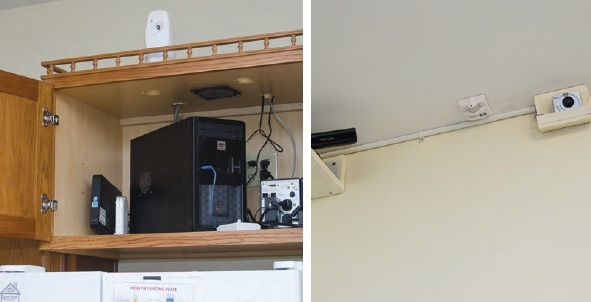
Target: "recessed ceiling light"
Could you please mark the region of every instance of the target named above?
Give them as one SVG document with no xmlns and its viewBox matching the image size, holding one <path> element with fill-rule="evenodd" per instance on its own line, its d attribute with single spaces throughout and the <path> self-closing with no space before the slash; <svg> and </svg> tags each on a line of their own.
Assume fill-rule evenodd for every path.
<svg viewBox="0 0 591 302">
<path fill-rule="evenodd" d="M 151 90 L 145 90 L 141 93 L 144 95 L 151 96 L 157 96 L 161 94 L 161 91 L 159 90 L 153 89 Z"/>
<path fill-rule="evenodd" d="M 243 85 L 248 84 L 253 84 L 254 82 L 255 81 L 251 78 L 243 77 L 242 78 L 238 78 L 235 80 L 237 84 Z"/>
</svg>

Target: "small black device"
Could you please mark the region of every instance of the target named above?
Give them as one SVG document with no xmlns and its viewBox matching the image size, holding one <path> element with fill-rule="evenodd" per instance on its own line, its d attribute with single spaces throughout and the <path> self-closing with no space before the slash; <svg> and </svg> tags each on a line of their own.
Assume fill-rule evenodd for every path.
<svg viewBox="0 0 591 302">
<path fill-rule="evenodd" d="M 246 198 L 245 171 L 245 123 L 240 121 L 201 117 L 190 117 L 151 132 L 132 140 L 130 146 L 130 233 L 160 233 L 214 230 L 218 225 L 233 223 L 239 220 L 245 221 Z"/>
<path fill-rule="evenodd" d="M 261 209 L 262 213 L 260 219 L 264 226 L 270 227 L 285 226 L 303 226 L 303 213 L 302 190 L 302 178 L 286 178 L 284 179 L 261 180 L 260 187 Z"/>
<path fill-rule="evenodd" d="M 91 228 L 96 232 L 100 234 L 115 234 L 115 224 L 116 200 L 118 196 L 121 196 L 121 191 L 107 180 L 103 175 L 93 175 L 92 179 L 91 196 L 90 223 Z"/>
<path fill-rule="evenodd" d="M 311 134 L 311 148 L 315 149 L 342 145 L 347 144 L 353 144 L 357 142 L 357 134 L 355 128 L 349 128 L 347 129 L 336 130 L 325 132 L 315 133 Z"/>
<path fill-rule="evenodd" d="M 198 95 L 206 100 L 212 100 L 220 98 L 240 96 L 240 92 L 234 89 L 227 86 L 218 86 L 214 87 L 210 87 L 198 89 L 193 89 L 190 91 L 194 94 Z"/>
</svg>

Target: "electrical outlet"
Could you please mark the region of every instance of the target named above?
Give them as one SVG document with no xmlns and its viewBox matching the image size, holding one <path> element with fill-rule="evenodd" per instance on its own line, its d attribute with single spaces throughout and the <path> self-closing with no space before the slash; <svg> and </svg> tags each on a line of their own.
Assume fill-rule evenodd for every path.
<svg viewBox="0 0 591 302">
<path fill-rule="evenodd" d="M 261 175 L 261 171 L 263 171 L 263 176 L 267 175 L 267 170 L 271 174 L 273 178 L 277 178 L 277 153 L 264 153 L 262 152 L 259 157 L 259 162 L 257 163 L 258 169 L 253 165 L 257 157 L 257 153 L 246 153 L 246 182 L 248 182 L 247 186 L 260 186 Z M 270 164 L 264 172 L 261 168 L 261 162 L 265 161 L 268 160 Z M 248 181 L 252 178 L 252 179 L 249 183 Z M 254 174 L 256 170 L 256 176 Z"/>
</svg>

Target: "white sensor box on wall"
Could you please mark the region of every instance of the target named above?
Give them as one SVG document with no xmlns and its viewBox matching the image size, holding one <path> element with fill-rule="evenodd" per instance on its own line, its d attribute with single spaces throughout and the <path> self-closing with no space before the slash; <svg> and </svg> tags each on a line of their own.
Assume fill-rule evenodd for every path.
<svg viewBox="0 0 591 302">
<path fill-rule="evenodd" d="M 172 45 L 172 34 L 170 18 L 166 11 L 158 10 L 160 11 L 152 11 L 148 16 L 145 35 L 145 40 L 146 48 L 160 47 Z M 145 55 L 145 62 L 152 62 L 163 61 L 163 53 L 153 53 Z M 172 53 L 167 57 L 171 58 Z"/>
<path fill-rule="evenodd" d="M 537 95 L 534 98 L 536 113 L 536 118 L 540 132 L 546 132 L 571 126 L 579 125 L 591 122 L 591 106 L 589 90 L 586 84 L 576 86 Z"/>
<path fill-rule="evenodd" d="M 492 112 L 484 94 L 481 94 L 476 96 L 472 96 L 458 101 L 458 104 L 462 113 L 467 121 L 473 121 L 483 119 L 491 115 Z"/>
</svg>

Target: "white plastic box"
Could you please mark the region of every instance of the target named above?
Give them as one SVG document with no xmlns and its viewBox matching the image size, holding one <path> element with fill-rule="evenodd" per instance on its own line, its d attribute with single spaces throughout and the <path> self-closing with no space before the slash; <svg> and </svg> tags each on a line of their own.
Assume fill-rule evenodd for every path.
<svg viewBox="0 0 591 302">
<path fill-rule="evenodd" d="M 302 302 L 302 280 L 301 263 L 284 262 L 277 266 L 278 270 L 244 271 L 143 273 L 66 272 L 60 273 L 30 272 L 0 272 L 0 302 L 104 302 L 278 302 Z"/>
<path fill-rule="evenodd" d="M 102 277 L 104 273 L 98 272 L 74 272 L 54 273 L 36 272 L 28 273 L 0 273 L 0 302 L 78 302 L 82 301 L 89 302 L 101 302 L 102 294 Z"/>
</svg>

